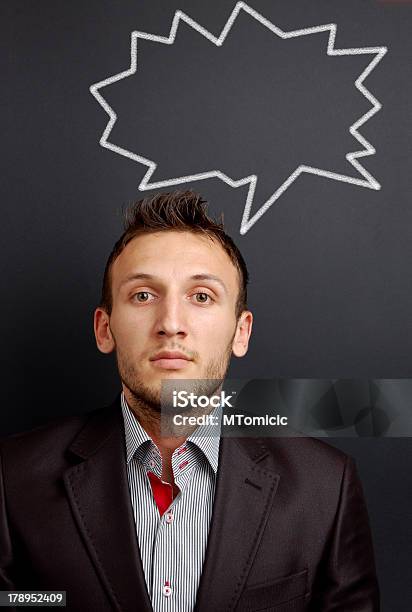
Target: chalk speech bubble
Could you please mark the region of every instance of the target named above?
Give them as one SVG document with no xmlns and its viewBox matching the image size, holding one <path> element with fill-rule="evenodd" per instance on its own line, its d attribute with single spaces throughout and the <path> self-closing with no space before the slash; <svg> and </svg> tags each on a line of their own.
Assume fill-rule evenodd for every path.
<svg viewBox="0 0 412 612">
<path fill-rule="evenodd" d="M 381 185 L 362 165 L 359 160 L 375 154 L 376 150 L 366 138 L 359 133 L 358 129 L 382 108 L 381 104 L 364 85 L 364 81 L 388 51 L 385 46 L 338 49 L 334 46 L 337 28 L 336 24 L 321 25 L 287 32 L 283 31 L 245 3 L 238 1 L 219 36 L 215 36 L 179 9 L 175 12 L 169 35 L 165 37 L 138 31 L 131 32 L 131 61 L 130 68 L 94 84 L 90 87 L 90 91 L 109 116 L 110 118 L 100 139 L 101 146 L 148 167 L 147 171 L 139 185 L 139 190 L 157 189 L 212 178 L 219 178 L 231 187 L 236 188 L 248 184 L 249 188 L 240 228 L 240 234 L 245 235 L 303 172 L 379 191 Z M 238 180 L 231 178 L 221 170 L 213 170 L 154 182 L 150 180 L 157 167 L 157 163 L 109 141 L 110 134 L 117 120 L 117 115 L 102 95 L 101 89 L 137 73 L 137 41 L 141 39 L 168 45 L 173 45 L 180 21 L 184 22 L 218 47 L 222 46 L 240 12 L 242 10 L 281 39 L 288 39 L 328 32 L 327 56 L 349 56 L 372 55 L 373 58 L 356 80 L 355 87 L 371 104 L 370 109 L 352 124 L 349 129 L 350 134 L 358 141 L 363 148 L 346 154 L 346 159 L 357 171 L 362 178 L 349 176 L 304 164 L 300 164 L 251 217 L 251 213 L 258 175 L 251 174 Z"/>
</svg>

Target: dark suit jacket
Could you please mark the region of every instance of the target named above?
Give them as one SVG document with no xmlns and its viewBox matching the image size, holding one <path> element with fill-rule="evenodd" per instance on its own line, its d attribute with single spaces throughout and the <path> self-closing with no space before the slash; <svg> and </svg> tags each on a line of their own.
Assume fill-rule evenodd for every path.
<svg viewBox="0 0 412 612">
<path fill-rule="evenodd" d="M 263 611 L 289 612 L 308 611 L 370 612 L 379 610 L 379 598 L 368 518 L 361 487 L 352 458 L 322 442 L 308 438 L 228 438 L 222 437 L 215 500 L 206 556 L 196 602 L 196 612 Z M 67 591 L 67 609 L 71 611 L 103 612 L 110 611 L 144 612 L 152 610 L 140 558 L 127 479 L 123 422 L 119 398 L 112 405 L 81 416 L 65 417 L 31 431 L 4 438 L 0 446 L 2 461 L 0 489 L 0 589 L 63 590 Z"/>
</svg>

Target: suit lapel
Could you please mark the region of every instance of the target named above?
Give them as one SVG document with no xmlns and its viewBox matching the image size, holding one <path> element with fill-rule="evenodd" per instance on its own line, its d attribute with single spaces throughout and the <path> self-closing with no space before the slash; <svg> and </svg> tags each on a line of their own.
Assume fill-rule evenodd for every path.
<svg viewBox="0 0 412 612">
<path fill-rule="evenodd" d="M 64 477 L 65 486 L 75 519 L 91 558 L 110 599 L 115 609 L 119 611 L 134 611 L 151 612 L 152 608 L 147 589 L 139 551 L 128 485 L 126 466 L 124 432 L 120 403 L 117 399 L 111 407 L 94 412 L 83 429 L 70 446 L 70 452 L 84 460 L 66 470 Z"/>
<path fill-rule="evenodd" d="M 265 527 L 277 488 L 280 476 L 261 462 L 268 456 L 268 452 L 262 442 L 255 438 L 235 438 L 222 437 L 220 445 L 220 456 L 213 512 L 205 560 L 194 612 L 208 612 L 212 610 L 223 610 L 228 612 L 234 608 L 244 585 Z"/>
</svg>

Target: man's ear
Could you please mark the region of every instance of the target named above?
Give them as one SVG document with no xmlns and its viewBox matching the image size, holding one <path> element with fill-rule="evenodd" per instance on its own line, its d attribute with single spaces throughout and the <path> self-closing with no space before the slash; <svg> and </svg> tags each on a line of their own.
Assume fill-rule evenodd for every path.
<svg viewBox="0 0 412 612">
<path fill-rule="evenodd" d="M 239 357 L 243 357 L 247 353 L 249 340 L 251 334 L 253 321 L 253 314 L 249 311 L 243 311 L 238 321 L 236 330 L 232 346 L 232 350 L 235 356 Z"/>
<path fill-rule="evenodd" d="M 110 318 L 107 312 L 102 307 L 97 307 L 94 313 L 94 330 L 96 341 L 97 346 L 100 351 L 107 354 L 112 352 L 115 347 L 115 343 L 109 326 Z"/>
</svg>

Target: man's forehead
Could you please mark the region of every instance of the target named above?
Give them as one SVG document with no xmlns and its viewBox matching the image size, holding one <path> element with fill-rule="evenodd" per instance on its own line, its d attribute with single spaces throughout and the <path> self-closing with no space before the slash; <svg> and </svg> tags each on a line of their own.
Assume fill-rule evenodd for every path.
<svg viewBox="0 0 412 612">
<path fill-rule="evenodd" d="M 207 236 L 188 232 L 165 231 L 138 235 L 129 242 L 114 262 L 112 279 L 120 283 L 139 267 L 144 266 L 147 274 L 159 274 L 163 269 L 167 269 L 177 264 L 181 272 L 187 271 L 187 274 L 207 274 L 219 276 L 227 283 L 231 281 L 237 283 L 238 274 L 235 266 L 219 242 L 212 240 Z M 196 272 L 192 270 L 196 267 Z"/>
</svg>

